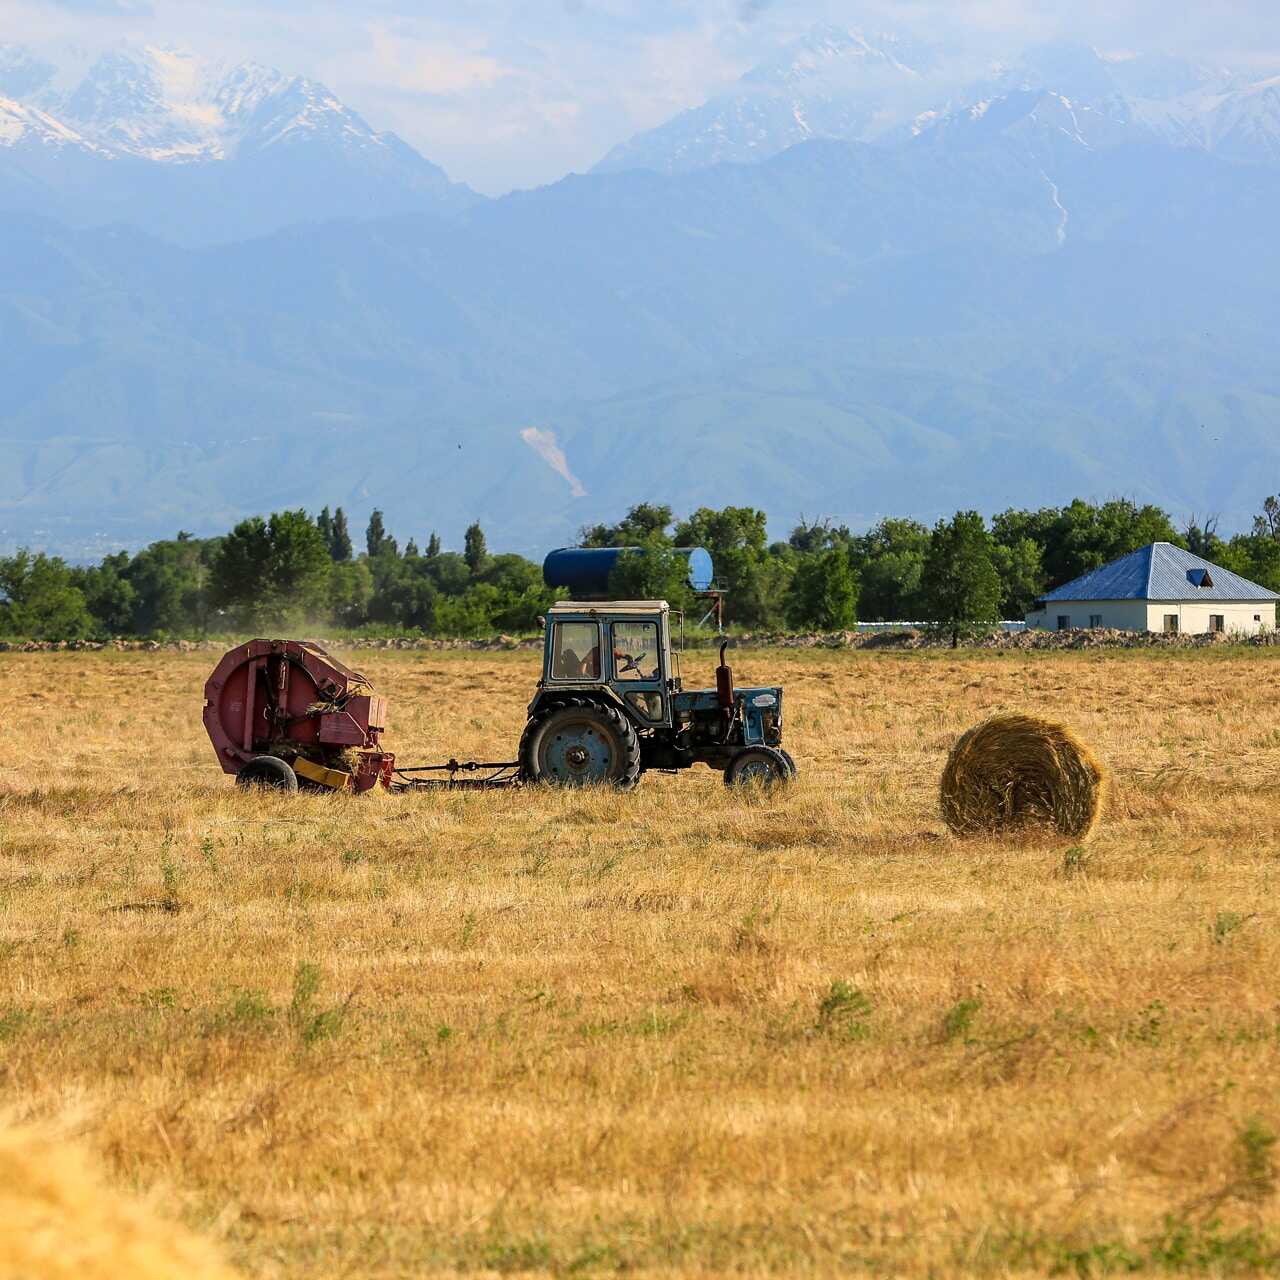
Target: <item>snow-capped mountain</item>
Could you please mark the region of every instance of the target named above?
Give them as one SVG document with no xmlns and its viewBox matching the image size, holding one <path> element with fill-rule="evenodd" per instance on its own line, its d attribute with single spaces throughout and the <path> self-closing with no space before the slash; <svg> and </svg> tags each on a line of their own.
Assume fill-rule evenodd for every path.
<svg viewBox="0 0 1280 1280">
<path fill-rule="evenodd" d="M 1253 83 L 1242 73 L 1166 57 L 1107 58 L 1090 49 L 1063 46 L 1034 51 L 1013 68 L 995 68 L 991 77 L 968 87 L 954 103 L 921 114 L 912 124 L 911 133 L 934 143 L 976 144 L 998 132 L 1037 142 L 1041 149 L 1068 141 L 1094 150 L 1135 142 L 1206 151 L 1234 161 L 1259 164 L 1280 164 L 1280 76 Z"/>
<path fill-rule="evenodd" d="M 830 89 L 839 86 L 852 90 L 866 87 L 869 78 L 878 71 L 915 78 L 935 63 L 936 51 L 927 46 L 909 42 L 894 34 L 886 33 L 870 36 L 855 27 L 850 29 L 824 24 L 814 27 L 806 36 L 788 44 L 742 77 L 742 83 L 777 86 L 792 92 L 806 91 L 814 86 Z"/>
<path fill-rule="evenodd" d="M 893 35 L 871 36 L 861 31 L 821 25 L 750 71 L 730 91 L 614 148 L 596 167 L 597 173 L 644 167 L 672 174 L 721 163 L 762 161 L 794 145 L 817 137 L 873 141 L 932 101 L 928 76 L 935 54 L 929 47 L 910 44 Z"/>
<path fill-rule="evenodd" d="M 125 219 L 183 240 L 230 239 L 298 221 L 404 212 L 421 208 L 450 214 L 477 199 L 392 133 L 377 131 L 321 83 L 252 63 L 228 65 L 171 48 L 122 46 L 93 57 L 70 47 L 53 61 L 19 45 L 0 46 L 0 206 L 49 213 L 77 224 Z"/>
<path fill-rule="evenodd" d="M 1218 85 L 1204 86 L 1167 102 L 1142 101 L 1135 104 L 1135 118 L 1152 134 L 1171 144 L 1209 151 L 1228 159 L 1251 163 L 1280 164 L 1280 76 L 1226 90 Z"/>
<path fill-rule="evenodd" d="M 1229 158 L 1261 160 L 1280 164 L 1280 75 L 1227 95 L 1208 112 L 1207 148 Z"/>
<path fill-rule="evenodd" d="M 272 145 L 321 138 L 347 147 L 388 148 L 395 136 L 378 132 L 320 83 L 251 63 L 232 66 L 204 60 L 189 52 L 155 46 L 121 47 L 95 58 L 79 75 L 73 50 L 69 59 L 70 75 L 19 46 L 0 47 L 0 93 L 35 108 L 106 152 L 162 162 L 225 161 L 247 147 L 260 150 Z"/>
<path fill-rule="evenodd" d="M 932 145 L 975 145 L 1010 130 L 1042 151 L 1072 144 L 1096 149 L 1136 142 L 1187 147 L 1248 163 L 1280 164 L 1280 77 L 1256 81 L 1248 74 L 1164 55 L 1104 54 L 1087 46 L 1056 44 L 1032 48 L 1011 64 L 996 64 L 969 83 L 955 83 L 954 61 L 938 50 L 895 37 L 822 26 L 747 73 L 732 90 L 614 148 L 597 167 L 598 172 L 642 167 L 672 174 L 725 162 L 757 162 L 814 137 L 897 145 L 928 134 Z"/>
<path fill-rule="evenodd" d="M 42 148 L 48 151 L 58 151 L 68 148 L 91 154 L 106 154 L 102 150 L 80 134 L 39 109 L 8 98 L 0 96 L 0 148 Z"/>
<path fill-rule="evenodd" d="M 1142 130 L 1135 126 L 1124 104 L 1107 99 L 1096 104 L 1075 100 L 1047 89 L 1020 88 L 943 112 L 928 111 L 917 118 L 912 127 L 912 135 L 931 145 L 964 148 L 987 145 L 997 138 L 1016 139 L 1045 162 L 1060 148 L 1097 150 L 1146 137 Z"/>
</svg>

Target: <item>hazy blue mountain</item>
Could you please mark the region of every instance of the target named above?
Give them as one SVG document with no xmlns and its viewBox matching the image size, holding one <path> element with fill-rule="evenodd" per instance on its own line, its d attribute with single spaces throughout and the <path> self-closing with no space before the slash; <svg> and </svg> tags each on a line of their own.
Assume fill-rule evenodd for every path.
<svg viewBox="0 0 1280 1280">
<path fill-rule="evenodd" d="M 61 68 L 13 45 L 0 47 L 0 208 L 43 214 L 80 227 L 125 222 L 188 245 L 242 239 L 295 223 L 343 217 L 380 217 L 408 211 L 459 212 L 480 199 L 391 133 L 376 131 L 320 83 L 252 64 L 226 66 L 171 49 L 122 47 L 82 64 L 72 54 Z"/>
<path fill-rule="evenodd" d="M 240 515 L 295 504 L 342 503 L 358 515 L 378 504 L 404 532 L 453 531 L 482 516 L 496 543 L 533 551 L 646 496 L 675 504 L 747 502 L 769 509 L 781 529 L 803 513 L 861 522 L 885 511 L 919 514 L 1125 492 L 1243 524 L 1280 465 L 1280 386 L 1276 378 L 1279 171 L 1152 143 L 1096 149 L 1072 137 L 1050 149 L 1023 112 L 988 113 L 965 140 L 923 136 L 895 147 L 811 141 L 758 165 L 726 165 L 667 177 L 644 171 L 573 178 L 443 218 L 423 215 L 295 228 L 235 245 L 185 250 L 131 229 L 70 230 L 48 219 L 8 215 L 0 249 L 0 542 L 44 538 L 70 548 L 97 534 L 134 541 L 184 528 L 214 531 Z"/>
</svg>

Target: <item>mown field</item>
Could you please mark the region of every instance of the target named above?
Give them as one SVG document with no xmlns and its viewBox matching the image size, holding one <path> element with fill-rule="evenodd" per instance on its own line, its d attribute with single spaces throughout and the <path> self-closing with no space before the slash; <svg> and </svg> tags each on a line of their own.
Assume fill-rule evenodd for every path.
<svg viewBox="0 0 1280 1280">
<path fill-rule="evenodd" d="M 1191 654 L 876 654 L 747 651 L 733 658 L 741 682 L 783 681 L 800 784 L 780 795 L 729 795 L 713 772 L 647 779 L 634 795 L 545 793 L 348 798 L 243 796 L 217 768 L 199 719 L 210 654 L 8 654 L 0 661 L 0 1101 L 10 1120 L 51 1121 L 92 1149 L 117 1187 L 142 1192 L 216 1242 L 247 1277 L 393 1277 L 432 1272 L 1028 1274 L 1147 1270 L 1218 1274 L 1280 1271 L 1275 1135 L 1280 1132 L 1280 727 L 1280 657 L 1228 650 Z M 1105 825 L 1086 849 L 1043 834 L 1008 842 L 952 840 L 937 817 L 936 780 L 957 733 L 1006 708 L 1049 713 L 1071 722 L 1111 764 L 1117 778 Z M 352 658 L 391 699 L 391 741 L 405 761 L 510 755 L 537 670 L 534 654 L 359 654 Z M 712 655 L 686 664 L 710 682 Z"/>
</svg>

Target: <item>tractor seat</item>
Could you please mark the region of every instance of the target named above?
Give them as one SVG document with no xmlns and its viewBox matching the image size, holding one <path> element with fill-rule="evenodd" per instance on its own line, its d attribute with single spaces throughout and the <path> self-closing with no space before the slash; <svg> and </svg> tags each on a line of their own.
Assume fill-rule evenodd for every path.
<svg viewBox="0 0 1280 1280">
<path fill-rule="evenodd" d="M 574 650 L 565 648 L 558 656 L 554 672 L 555 679 L 572 679 L 577 678 L 581 675 L 582 661 Z"/>
</svg>

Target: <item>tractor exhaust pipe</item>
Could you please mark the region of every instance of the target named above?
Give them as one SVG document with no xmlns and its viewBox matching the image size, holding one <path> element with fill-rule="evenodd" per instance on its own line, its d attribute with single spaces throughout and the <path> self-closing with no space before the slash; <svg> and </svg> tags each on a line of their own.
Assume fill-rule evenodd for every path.
<svg viewBox="0 0 1280 1280">
<path fill-rule="evenodd" d="M 735 698 L 732 669 L 726 664 L 726 652 L 728 645 L 727 639 L 720 647 L 719 664 L 716 670 L 716 681 L 717 699 L 724 721 L 725 740 L 727 740 L 733 727 L 735 708 Z"/>
<path fill-rule="evenodd" d="M 734 690 L 732 670 L 726 663 L 727 640 L 720 646 L 720 654 L 719 665 L 716 671 L 716 683 L 719 706 L 723 709 L 730 710 L 734 707 Z"/>
</svg>

